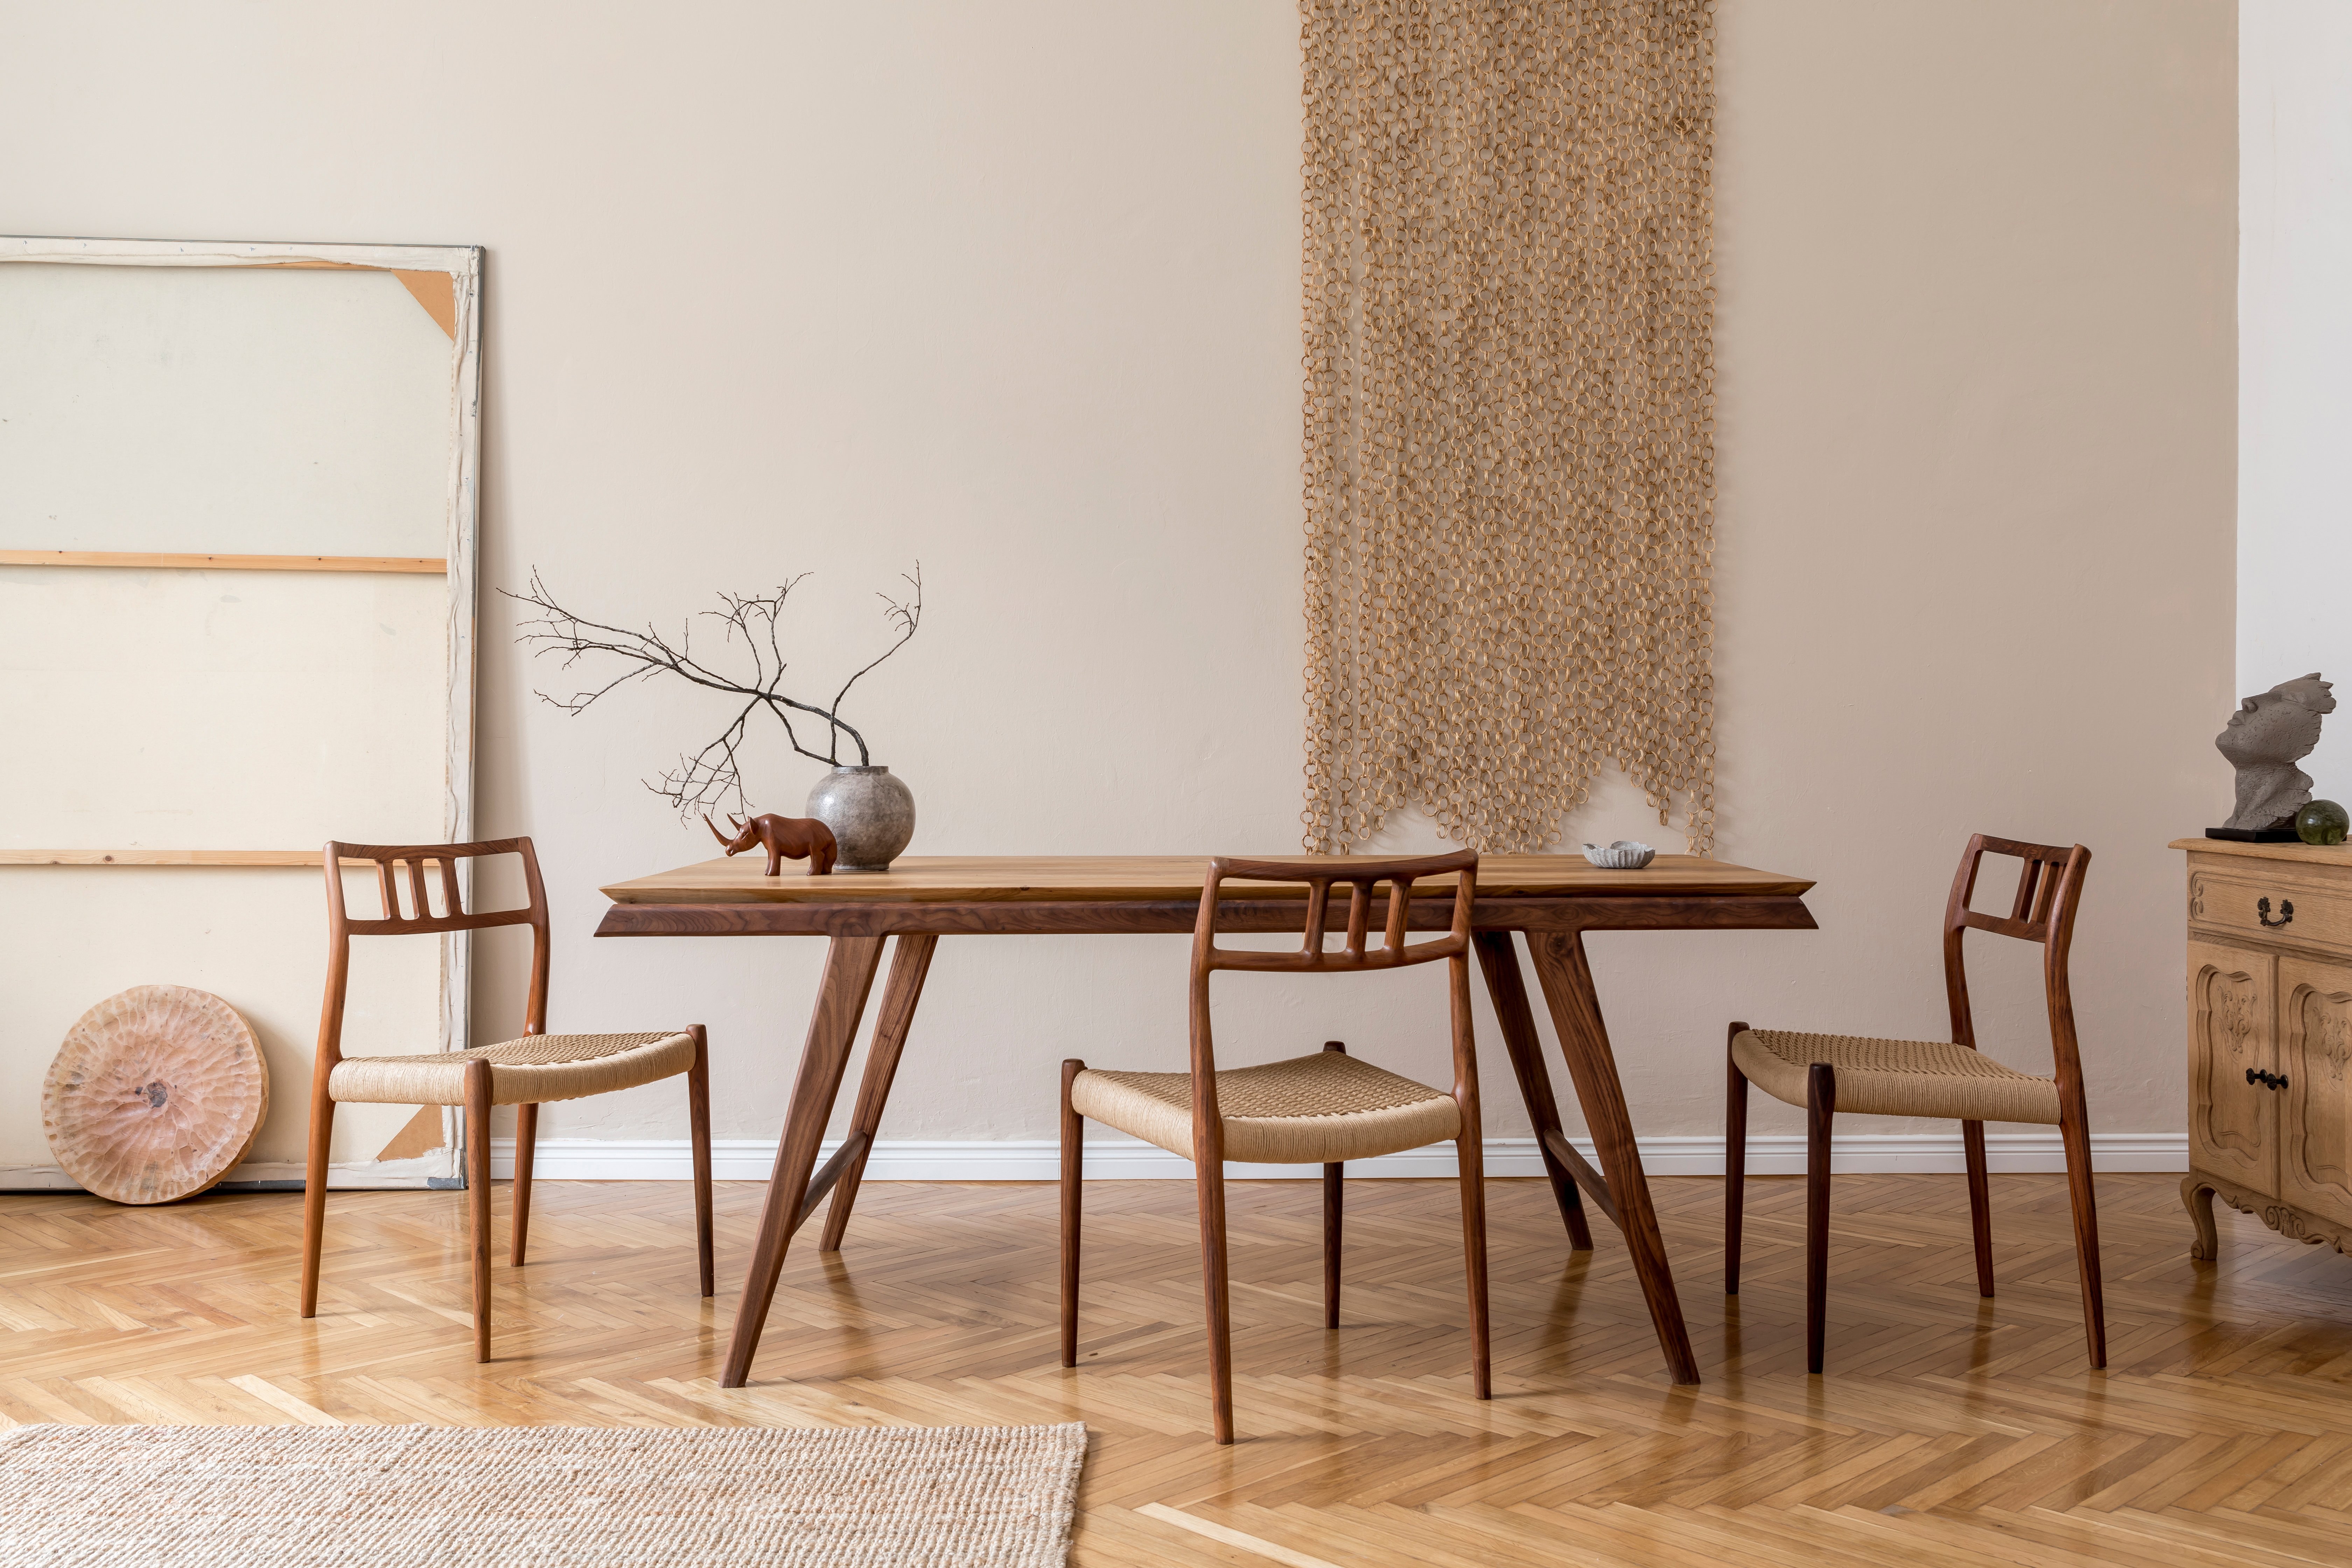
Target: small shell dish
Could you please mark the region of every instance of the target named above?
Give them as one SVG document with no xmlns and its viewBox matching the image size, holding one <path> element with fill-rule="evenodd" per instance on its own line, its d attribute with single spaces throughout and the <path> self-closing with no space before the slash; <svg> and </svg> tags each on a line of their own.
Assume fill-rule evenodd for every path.
<svg viewBox="0 0 2352 1568">
<path fill-rule="evenodd" d="M 1585 857 L 1593 867 L 1606 869 L 1634 870 L 1646 867 L 1654 857 L 1655 851 L 1652 847 L 1637 841 L 1619 840 L 1605 847 L 1586 843 L 1581 847 Z"/>
</svg>

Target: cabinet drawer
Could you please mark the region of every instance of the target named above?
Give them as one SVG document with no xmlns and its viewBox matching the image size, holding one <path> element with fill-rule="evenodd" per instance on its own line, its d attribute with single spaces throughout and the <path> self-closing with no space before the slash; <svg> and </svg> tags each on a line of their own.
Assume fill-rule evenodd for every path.
<svg viewBox="0 0 2352 1568">
<path fill-rule="evenodd" d="M 2226 874 L 2200 870 L 2191 875 L 2189 917 L 2200 926 L 2254 939 L 2352 952 L 2352 896 L 2338 889 L 2292 876 L 2250 876 L 2235 871 Z"/>
</svg>

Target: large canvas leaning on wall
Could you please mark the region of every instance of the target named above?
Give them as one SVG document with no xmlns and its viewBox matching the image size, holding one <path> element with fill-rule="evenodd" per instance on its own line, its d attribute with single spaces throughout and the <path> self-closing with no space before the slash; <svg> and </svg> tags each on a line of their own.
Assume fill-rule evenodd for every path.
<svg viewBox="0 0 2352 1568">
<path fill-rule="evenodd" d="M 319 847 L 325 840 L 395 844 L 463 840 L 470 835 L 480 252 L 470 247 L 305 246 L 0 238 L 0 1188 L 66 1186 L 41 1131 L 41 1079 L 71 1023 L 93 1003 L 136 984 L 180 984 L 220 994 L 256 1028 L 270 1068 L 271 1110 L 236 1182 L 299 1181 L 326 948 Z M 415 935 L 357 943 L 343 1048 L 350 1055 L 435 1051 L 465 1045 L 467 957 L 462 939 Z M 332 1185 L 417 1185 L 457 1172 L 447 1111 L 353 1105 L 338 1120 Z M 372 908 L 354 875 L 353 909 Z"/>
</svg>

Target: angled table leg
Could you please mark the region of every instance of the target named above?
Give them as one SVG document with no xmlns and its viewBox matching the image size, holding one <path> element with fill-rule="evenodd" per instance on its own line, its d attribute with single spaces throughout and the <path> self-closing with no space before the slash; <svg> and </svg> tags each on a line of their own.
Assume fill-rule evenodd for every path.
<svg viewBox="0 0 2352 1568">
<path fill-rule="evenodd" d="M 1501 1031 L 1537 1139 L 1538 1148 L 1574 1251 L 1589 1251 L 1593 1247 L 1590 1229 L 1573 1176 L 1549 1146 L 1546 1132 L 1562 1132 L 1558 1109 L 1517 956 L 1512 933 L 1507 931 L 1480 931 L 1473 936 L 1478 957 L 1501 1026 Z"/>
<path fill-rule="evenodd" d="M 811 1020 L 721 1380 L 724 1388 L 745 1385 L 793 1232 L 802 1220 L 814 1163 L 880 958 L 884 937 L 831 937 L 822 984 Z"/>
<path fill-rule="evenodd" d="M 1645 1178 L 1620 1079 L 1579 931 L 1529 932 L 1533 959 L 1613 1202 L 1614 1216 L 1624 1237 L 1675 1383 L 1694 1385 L 1700 1379 Z"/>
<path fill-rule="evenodd" d="M 935 934 L 898 936 L 883 998 L 849 1132 L 853 1152 L 844 1167 L 831 1199 L 820 1246 L 821 1252 L 839 1251 L 857 1192 L 938 940 Z"/>
</svg>

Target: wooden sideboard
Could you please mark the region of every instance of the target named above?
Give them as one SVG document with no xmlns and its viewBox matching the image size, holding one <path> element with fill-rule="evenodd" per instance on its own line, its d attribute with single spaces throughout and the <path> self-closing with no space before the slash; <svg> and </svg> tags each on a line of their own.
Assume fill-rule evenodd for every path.
<svg viewBox="0 0 2352 1568">
<path fill-rule="evenodd" d="M 2352 847 L 2245 844 L 2198 838 L 2173 843 L 2188 854 L 2187 946 L 2189 1171 L 2181 1192 L 2196 1229 L 2191 1256 L 2210 1261 L 2218 1245 L 2210 1203 L 2215 1195 L 2287 1237 L 2352 1251 Z"/>
</svg>

